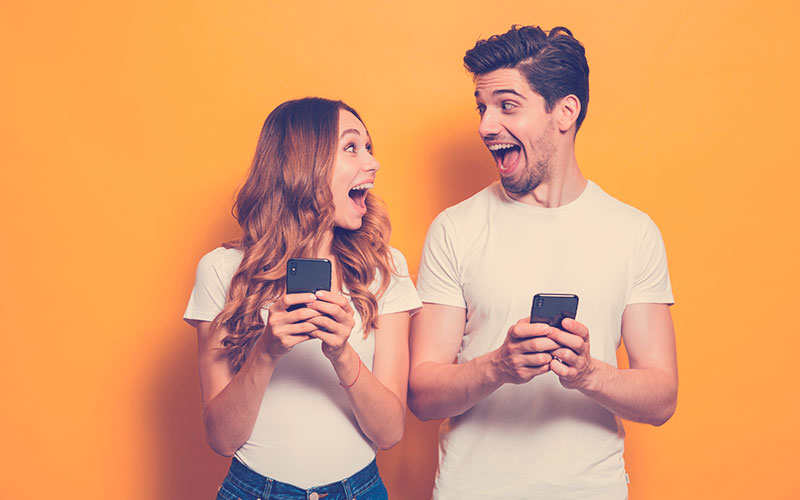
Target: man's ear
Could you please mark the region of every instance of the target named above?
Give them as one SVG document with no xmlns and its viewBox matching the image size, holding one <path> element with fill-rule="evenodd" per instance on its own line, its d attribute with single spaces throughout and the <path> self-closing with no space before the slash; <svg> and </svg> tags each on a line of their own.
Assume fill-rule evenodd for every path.
<svg viewBox="0 0 800 500">
<path fill-rule="evenodd" d="M 564 97 L 557 102 L 555 107 L 556 115 L 556 122 L 560 132 L 565 133 L 576 124 L 581 108 L 580 100 L 573 93 Z"/>
</svg>

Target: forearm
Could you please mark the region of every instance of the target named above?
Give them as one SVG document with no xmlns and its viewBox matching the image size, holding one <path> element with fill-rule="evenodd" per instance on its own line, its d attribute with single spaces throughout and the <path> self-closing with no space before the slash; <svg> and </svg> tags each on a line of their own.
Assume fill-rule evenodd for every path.
<svg viewBox="0 0 800 500">
<path fill-rule="evenodd" d="M 409 381 L 409 405 L 416 416 L 423 420 L 428 420 L 446 418 L 462 414 L 492 393 L 503 384 L 496 368 L 495 350 L 466 362 L 458 364 L 430 362 L 422 362 L 411 370 Z"/>
<path fill-rule="evenodd" d="M 592 363 L 592 374 L 585 387 L 578 390 L 616 415 L 627 420 L 655 425 L 661 425 L 667 421 L 675 411 L 677 400 L 677 377 L 667 371 L 654 368 L 640 368 L 620 369 L 594 359 Z"/>
<path fill-rule="evenodd" d="M 244 444 L 252 432 L 261 404 L 264 393 L 274 371 L 274 361 L 268 356 L 261 353 L 259 349 L 254 349 L 241 368 L 224 389 L 206 404 L 203 411 L 204 424 L 208 443 L 215 452 L 225 456 L 232 456 L 238 448 Z"/>
<path fill-rule="evenodd" d="M 403 435 L 405 424 L 405 406 L 399 397 L 382 383 L 362 362 L 355 351 L 348 345 L 346 349 L 338 359 L 332 362 L 340 381 L 344 384 L 353 384 L 346 388 L 342 388 L 346 393 L 359 426 L 364 434 L 381 449 L 389 449 L 399 442 Z"/>
</svg>

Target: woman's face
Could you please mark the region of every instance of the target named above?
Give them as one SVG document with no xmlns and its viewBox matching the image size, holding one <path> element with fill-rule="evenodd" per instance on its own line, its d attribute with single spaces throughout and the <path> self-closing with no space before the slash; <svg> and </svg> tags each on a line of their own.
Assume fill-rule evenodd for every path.
<svg viewBox="0 0 800 500">
<path fill-rule="evenodd" d="M 334 225 L 346 229 L 355 230 L 360 228 L 367 209 L 365 203 L 367 191 L 372 188 L 379 165 L 372 155 L 371 140 L 362 122 L 351 112 L 341 109 L 339 113 L 339 136 L 336 157 L 331 180 L 331 189 L 335 209 L 334 220 Z"/>
</svg>

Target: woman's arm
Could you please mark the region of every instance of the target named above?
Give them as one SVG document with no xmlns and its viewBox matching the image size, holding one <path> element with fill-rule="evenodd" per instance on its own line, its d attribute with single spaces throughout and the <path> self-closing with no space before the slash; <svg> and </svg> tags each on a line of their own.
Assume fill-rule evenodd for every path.
<svg viewBox="0 0 800 500">
<path fill-rule="evenodd" d="M 362 373 L 358 374 L 358 363 L 362 363 L 353 349 L 348 345 L 348 351 L 354 359 L 342 359 L 338 362 L 334 362 L 334 367 L 343 384 L 350 384 L 358 376 L 355 384 L 345 390 L 361 430 L 381 449 L 389 449 L 400 441 L 404 433 L 406 409 L 406 397 L 408 374 L 408 342 L 409 312 L 400 312 L 378 316 L 378 327 L 375 332 L 375 349 L 372 373 L 364 366 L 359 367 Z"/>
<path fill-rule="evenodd" d="M 230 333 L 224 327 L 213 333 L 211 322 L 197 322 L 198 342 L 198 366 L 203 406 L 203 417 L 207 441 L 214 451 L 225 456 L 231 456 L 244 444 L 251 433 L 266 389 L 269 383 L 277 361 L 295 345 L 309 339 L 308 331 L 314 327 L 309 323 L 301 322 L 319 314 L 312 310 L 305 308 L 290 312 L 285 311 L 289 305 L 310 302 L 315 296 L 307 294 L 294 294 L 285 296 L 271 306 L 269 317 L 262 334 L 248 355 L 240 370 L 234 373 L 230 365 L 226 352 L 222 347 L 222 340 Z"/>
<path fill-rule="evenodd" d="M 402 439 L 405 425 L 406 396 L 408 377 L 408 339 L 409 315 L 407 311 L 378 316 L 378 324 L 375 333 L 375 348 L 372 372 L 364 365 L 351 345 L 347 342 L 352 328 L 352 308 L 344 296 L 327 292 L 318 292 L 320 300 L 310 306 L 330 316 L 317 316 L 309 321 L 329 331 L 316 330 L 309 333 L 323 341 L 323 351 L 332 364 L 345 391 L 362 432 L 381 449 L 391 448 Z"/>
</svg>

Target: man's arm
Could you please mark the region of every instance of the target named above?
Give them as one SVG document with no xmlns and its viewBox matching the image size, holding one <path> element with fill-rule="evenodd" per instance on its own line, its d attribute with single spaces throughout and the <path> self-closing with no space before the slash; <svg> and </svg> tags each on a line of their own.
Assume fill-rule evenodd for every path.
<svg viewBox="0 0 800 500">
<path fill-rule="evenodd" d="M 544 325 L 531 325 L 525 317 L 510 328 L 504 342 L 499 348 L 461 364 L 454 363 L 464 334 L 465 320 L 465 308 L 429 303 L 424 303 L 422 310 L 412 317 L 410 349 L 411 362 L 409 381 L 409 407 L 419 419 L 426 420 L 451 417 L 464 413 L 505 383 L 523 383 L 550 370 L 549 366 L 552 356 L 546 352 L 558 346 L 544 335 L 550 329 Z"/>
<path fill-rule="evenodd" d="M 629 369 L 619 369 L 589 356 L 588 328 L 575 320 L 565 320 L 563 325 L 569 332 L 553 329 L 549 336 L 563 346 L 552 353 L 555 358 L 549 366 L 565 387 L 579 390 L 616 415 L 627 420 L 658 425 L 665 423 L 674 413 L 677 402 L 678 377 L 674 329 L 669 308 L 666 304 L 643 303 L 628 305 L 623 312 L 622 323 L 622 335 L 629 359 Z"/>
</svg>

